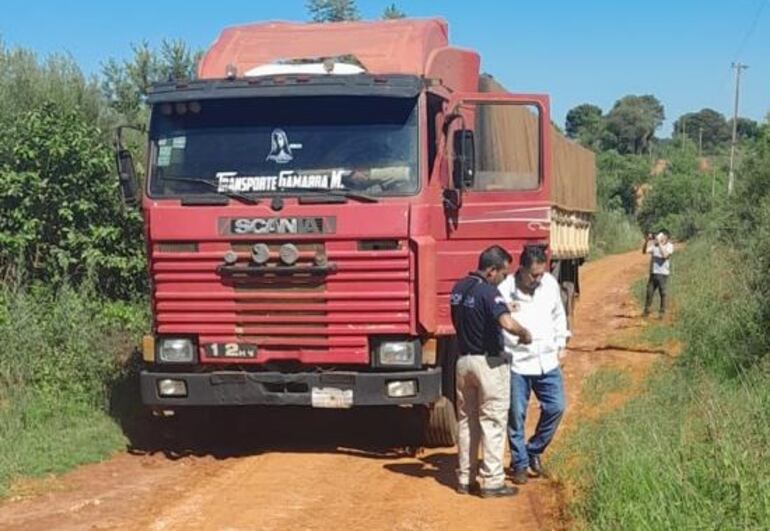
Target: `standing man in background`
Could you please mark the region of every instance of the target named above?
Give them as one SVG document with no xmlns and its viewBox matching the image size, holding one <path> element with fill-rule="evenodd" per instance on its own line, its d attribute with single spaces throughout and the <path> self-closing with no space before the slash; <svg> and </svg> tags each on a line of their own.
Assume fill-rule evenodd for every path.
<svg viewBox="0 0 770 531">
<path fill-rule="evenodd" d="M 645 317 L 649 316 L 649 311 L 651 306 L 655 291 L 659 292 L 660 298 L 659 317 L 663 317 L 666 310 L 667 285 L 671 270 L 671 263 L 670 258 L 674 251 L 673 245 L 669 240 L 669 233 L 664 229 L 653 238 L 651 234 L 647 237 L 643 251 L 651 256 L 650 273 L 647 285 L 645 304 L 643 315 Z"/>
<path fill-rule="evenodd" d="M 509 444 L 511 449 L 511 471 L 514 484 L 525 484 L 528 480 L 528 469 L 536 477 L 544 475 L 541 456 L 552 440 L 565 410 L 565 397 L 563 379 L 560 364 L 569 334 L 564 306 L 558 281 L 547 270 L 547 259 L 544 249 L 539 246 L 528 246 L 523 249 L 518 270 L 499 285 L 499 290 L 509 307 L 513 319 L 531 332 L 532 343 L 524 344 L 504 331 L 505 349 L 511 360 L 511 402 L 508 429 Z M 525 442 L 525 422 L 530 397 L 533 391 L 540 404 L 540 414 L 535 433 Z"/>
<path fill-rule="evenodd" d="M 499 246 L 492 246 L 480 254 L 477 270 L 455 284 L 450 297 L 451 315 L 457 338 L 459 353 L 456 369 L 456 384 L 458 415 L 458 493 L 466 494 L 475 489 L 479 441 L 483 448 L 483 461 L 480 472 L 482 482 L 480 493 L 482 497 L 510 496 L 518 491 L 506 485 L 503 464 L 505 444 L 505 429 L 510 401 L 509 368 L 503 349 L 501 328 L 515 336 L 523 345 L 532 341 L 529 332 L 513 320 L 497 287 L 508 274 L 512 256 Z"/>
</svg>

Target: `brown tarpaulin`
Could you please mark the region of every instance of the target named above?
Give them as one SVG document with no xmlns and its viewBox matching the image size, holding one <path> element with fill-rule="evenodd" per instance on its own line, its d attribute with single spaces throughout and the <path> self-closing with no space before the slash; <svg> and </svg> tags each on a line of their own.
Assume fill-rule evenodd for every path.
<svg viewBox="0 0 770 531">
<path fill-rule="evenodd" d="M 506 180 L 515 179 L 512 183 L 515 188 L 526 189 L 536 171 L 537 133 L 537 117 L 524 107 L 487 106 L 483 118 L 477 115 L 477 127 L 483 127 L 478 133 L 486 140 L 477 144 L 477 155 L 478 177 L 489 183 L 480 182 L 481 188 L 488 189 L 501 188 L 499 181 L 504 171 L 509 176 Z M 596 174 L 594 153 L 576 144 L 562 135 L 551 125 L 552 169 L 551 198 L 556 206 L 569 211 L 592 212 L 596 210 Z M 488 75 L 480 76 L 479 92 L 508 92 L 505 88 Z M 495 168 L 498 172 L 484 171 L 488 168 Z"/>
</svg>

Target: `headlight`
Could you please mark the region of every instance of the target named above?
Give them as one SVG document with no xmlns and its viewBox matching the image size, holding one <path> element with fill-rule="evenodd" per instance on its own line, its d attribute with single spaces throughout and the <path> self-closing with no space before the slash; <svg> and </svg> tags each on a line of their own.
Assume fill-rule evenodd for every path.
<svg viewBox="0 0 770 531">
<path fill-rule="evenodd" d="M 417 356 L 419 345 L 419 341 L 387 341 L 379 344 L 377 351 L 378 359 L 379 364 L 383 366 L 414 366 L 417 361 Z"/>
<path fill-rule="evenodd" d="M 194 350 L 192 341 L 189 339 L 176 338 L 174 339 L 161 339 L 159 344 L 158 355 L 158 361 L 169 363 L 186 363 L 193 362 L 194 358 Z"/>
</svg>

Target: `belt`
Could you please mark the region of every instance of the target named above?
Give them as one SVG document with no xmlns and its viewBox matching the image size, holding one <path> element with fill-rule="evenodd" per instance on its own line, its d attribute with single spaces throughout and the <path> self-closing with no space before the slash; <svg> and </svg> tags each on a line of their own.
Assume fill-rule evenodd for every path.
<svg viewBox="0 0 770 531">
<path fill-rule="evenodd" d="M 486 352 L 478 353 L 471 352 L 467 353 L 460 353 L 460 356 L 483 356 L 496 357 L 502 355 L 500 354 L 490 354 Z"/>
</svg>

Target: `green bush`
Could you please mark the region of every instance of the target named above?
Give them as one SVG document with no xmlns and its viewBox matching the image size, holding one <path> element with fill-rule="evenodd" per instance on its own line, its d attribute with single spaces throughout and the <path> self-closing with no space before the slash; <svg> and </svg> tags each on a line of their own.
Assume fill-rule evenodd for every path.
<svg viewBox="0 0 770 531">
<path fill-rule="evenodd" d="M 698 171 L 696 157 L 691 154 L 680 154 L 674 153 L 670 159 L 666 170 L 650 179 L 650 187 L 637 214 L 639 224 L 645 232 L 649 232 L 667 228 L 676 239 L 685 240 L 697 235 L 704 227 L 709 213 L 715 205 L 716 197 L 712 195 L 712 174 Z M 722 182 L 721 175 L 718 181 Z"/>
<path fill-rule="evenodd" d="M 613 150 L 598 153 L 596 158 L 597 172 L 597 202 L 600 210 L 611 211 L 622 211 L 629 215 L 634 213 L 636 209 L 636 188 L 649 180 L 650 170 L 650 162 L 646 157 L 635 155 L 622 155 Z"/>
<path fill-rule="evenodd" d="M 75 464 L 100 458 L 120 447 L 125 442 L 120 427 L 107 415 L 110 390 L 115 383 L 121 380 L 128 369 L 126 363 L 148 323 L 147 303 L 109 302 L 99 298 L 92 291 L 64 286 L 55 291 L 46 286 L 18 289 L 6 286 L 0 293 L 0 336 L 5 340 L 0 356 L 0 493 L 12 476 L 44 473 L 63 470 Z"/>
<path fill-rule="evenodd" d="M 91 273 L 98 281 L 103 292 L 112 296 L 135 297 L 144 290 L 146 273 L 142 241 L 142 221 L 137 211 L 123 210 L 119 201 L 116 178 L 112 174 L 111 150 L 101 142 L 101 132 L 74 110 L 61 109 L 52 104 L 46 104 L 39 109 L 25 113 L 10 126 L 0 131 L 0 271 L 5 279 L 22 276 L 31 281 L 41 280 L 58 286 L 65 280 L 78 283 Z"/>
</svg>

